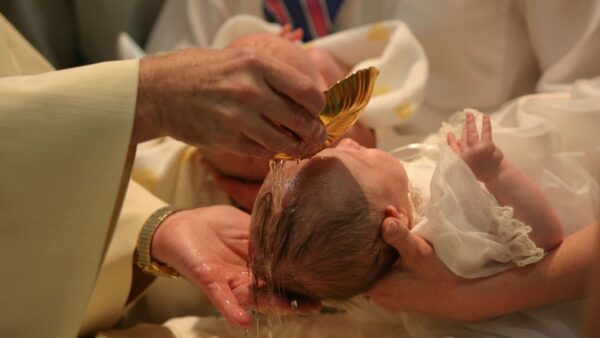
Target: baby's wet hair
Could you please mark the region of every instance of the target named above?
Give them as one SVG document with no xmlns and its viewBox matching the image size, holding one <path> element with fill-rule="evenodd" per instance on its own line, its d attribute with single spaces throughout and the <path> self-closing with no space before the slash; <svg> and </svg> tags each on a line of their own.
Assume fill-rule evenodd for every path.
<svg viewBox="0 0 600 338">
<path fill-rule="evenodd" d="M 306 165 L 320 166 L 316 171 L 322 174 L 300 178 L 290 197 L 285 199 L 280 212 L 273 215 L 273 195 L 268 192 L 259 197 L 255 206 L 252 225 L 251 248 L 252 269 L 255 276 L 269 284 L 277 292 L 296 298 L 325 299 L 345 299 L 366 291 L 377 278 L 387 271 L 397 258 L 397 252 L 383 241 L 379 229 L 385 215 L 383 209 L 379 210 L 369 205 L 367 197 L 350 172 L 340 160 L 332 157 Z"/>
</svg>

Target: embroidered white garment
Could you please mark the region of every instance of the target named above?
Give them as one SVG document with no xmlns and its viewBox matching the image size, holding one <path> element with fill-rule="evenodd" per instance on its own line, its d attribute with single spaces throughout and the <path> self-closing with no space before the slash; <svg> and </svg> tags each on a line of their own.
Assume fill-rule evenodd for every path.
<svg viewBox="0 0 600 338">
<path fill-rule="evenodd" d="M 408 176 L 414 186 L 421 186 L 416 195 L 420 206 L 415 207 L 415 222 L 411 231 L 432 243 L 437 254 L 452 272 L 463 277 L 474 278 L 491 275 L 515 266 L 522 266 L 539 261 L 543 256 L 543 250 L 537 247 L 529 238 L 530 227 L 512 217 L 512 208 L 499 206 L 494 197 L 485 190 L 465 163 L 447 146 L 442 145 L 430 182 L 416 182 L 417 179 L 427 179 L 420 171 L 434 169 L 424 166 L 424 160 L 417 161 L 415 169 L 409 162 L 405 164 Z M 424 191 L 423 185 L 429 186 L 430 192 Z"/>
</svg>

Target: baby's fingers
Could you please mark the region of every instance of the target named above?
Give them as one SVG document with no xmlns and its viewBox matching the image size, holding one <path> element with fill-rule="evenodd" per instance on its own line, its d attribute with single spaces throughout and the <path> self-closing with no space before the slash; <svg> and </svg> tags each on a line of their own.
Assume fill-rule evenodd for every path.
<svg viewBox="0 0 600 338">
<path fill-rule="evenodd" d="M 476 145 L 479 141 L 479 137 L 473 114 L 469 113 L 467 113 L 466 119 L 466 123 L 465 127 L 467 131 L 466 132 L 467 142 L 468 146 L 472 146 Z"/>
<path fill-rule="evenodd" d="M 455 135 L 452 133 L 448 133 L 447 138 L 447 142 L 448 144 L 457 155 L 460 155 L 461 153 L 461 149 L 459 144 L 456 139 Z"/>
<path fill-rule="evenodd" d="M 484 141 L 492 141 L 492 130 L 490 118 L 487 114 L 483 116 L 482 129 L 481 140 Z"/>
<path fill-rule="evenodd" d="M 287 23 L 283 25 L 279 34 L 279 36 L 284 37 L 285 37 L 285 35 L 291 32 L 291 28 L 292 28 L 290 24 L 288 23 Z"/>
<path fill-rule="evenodd" d="M 280 30 L 279 36 L 280 36 L 290 41 L 294 42 L 302 40 L 303 36 L 303 29 L 299 28 L 292 30 L 292 26 L 288 23 L 283 26 L 281 32 Z"/>
</svg>

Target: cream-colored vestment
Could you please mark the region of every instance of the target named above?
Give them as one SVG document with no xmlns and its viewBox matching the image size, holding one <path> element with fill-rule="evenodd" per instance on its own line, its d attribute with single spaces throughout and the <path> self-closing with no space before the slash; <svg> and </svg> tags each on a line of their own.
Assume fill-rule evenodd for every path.
<svg viewBox="0 0 600 338">
<path fill-rule="evenodd" d="M 82 324 L 85 310 L 99 273 L 99 268 L 104 256 L 118 216 L 128 177 L 131 160 L 128 156 L 137 93 L 138 61 L 111 62 L 56 72 L 0 14 L 0 201 L 1 215 L 0 258 L 3 271 L 0 283 L 0 337 L 75 337 Z M 131 260 L 137 230 L 151 212 L 163 204 L 139 187 L 131 186 L 127 199 L 137 202 L 133 209 L 126 208 L 119 225 L 133 224 L 138 226 L 114 234 L 125 233 L 134 240 L 129 248 L 123 247 L 128 272 L 114 276 L 121 279 L 102 295 L 97 308 L 88 315 L 90 322 L 106 324 L 109 317 L 103 309 L 117 310 L 119 306 L 99 305 L 116 300 L 123 307 L 127 298 L 131 281 Z M 110 263 L 111 253 L 105 259 Z"/>
</svg>

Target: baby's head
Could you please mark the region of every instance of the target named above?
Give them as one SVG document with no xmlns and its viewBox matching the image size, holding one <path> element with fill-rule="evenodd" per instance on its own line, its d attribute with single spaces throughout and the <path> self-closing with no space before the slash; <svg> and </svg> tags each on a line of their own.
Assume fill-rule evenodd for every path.
<svg viewBox="0 0 600 338">
<path fill-rule="evenodd" d="M 250 249 L 252 271 L 256 278 L 272 284 L 275 290 L 297 297 L 317 299 L 338 299 L 347 298 L 363 292 L 394 263 L 397 257 L 396 251 L 385 243 L 380 234 L 380 226 L 385 216 L 385 207 L 392 206 L 405 211 L 410 218 L 410 206 L 408 198 L 408 183 L 405 170 L 398 161 L 381 150 L 365 148 L 346 138 L 337 147 L 325 149 L 309 160 L 286 163 L 281 194 L 281 212 L 274 209 L 271 188 L 273 179 L 272 174 L 267 178 L 258 196 L 253 210 Z"/>
</svg>

